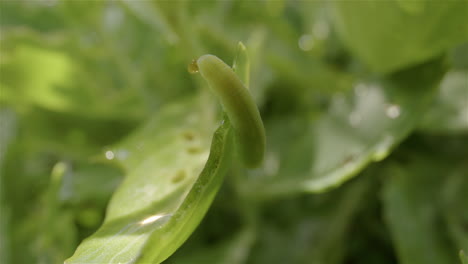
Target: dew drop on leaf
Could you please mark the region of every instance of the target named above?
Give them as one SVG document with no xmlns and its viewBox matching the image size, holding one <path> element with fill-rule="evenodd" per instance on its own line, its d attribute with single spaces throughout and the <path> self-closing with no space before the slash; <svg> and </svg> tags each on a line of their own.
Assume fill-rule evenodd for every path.
<svg viewBox="0 0 468 264">
<path fill-rule="evenodd" d="M 394 119 L 395 119 L 399 117 L 401 112 L 400 107 L 401 106 L 395 105 L 389 105 L 386 109 L 386 114 L 389 118 Z"/>
<path fill-rule="evenodd" d="M 115 156 L 113 151 L 109 150 L 105 152 L 105 155 L 106 159 L 111 160 L 113 160 Z"/>
<path fill-rule="evenodd" d="M 187 68 L 189 73 L 194 74 L 199 72 L 199 68 L 198 67 L 197 62 L 194 58 L 191 63 L 187 66 L 189 67 Z"/>
</svg>

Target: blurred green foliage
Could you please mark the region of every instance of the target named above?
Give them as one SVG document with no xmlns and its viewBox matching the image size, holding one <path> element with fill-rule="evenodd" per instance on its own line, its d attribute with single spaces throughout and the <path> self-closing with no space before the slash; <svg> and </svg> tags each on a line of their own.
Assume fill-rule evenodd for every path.
<svg viewBox="0 0 468 264">
<path fill-rule="evenodd" d="M 188 241 L 163 263 L 307 263 L 318 264 L 359 263 L 446 264 L 459 263 L 468 251 L 468 47 L 468 27 L 464 21 L 468 12 L 468 1 L 401 0 L 337 1 L 194 1 L 132 1 L 0 0 L 0 263 L 60 263 L 64 261 L 96 262 L 165 260 L 189 237 Z M 218 104 L 201 77 L 187 73 L 187 65 L 201 54 L 212 53 L 232 65 L 238 41 L 245 43 L 250 57 L 250 88 L 263 116 L 267 135 L 267 154 L 262 168 L 245 171 L 231 153 L 228 121 L 212 136 L 223 118 Z M 163 220 L 144 228 L 131 229 L 155 214 Z M 79 244 L 98 254 L 75 251 Z M 207 214 L 193 234 L 191 234 L 209 207 Z"/>
</svg>

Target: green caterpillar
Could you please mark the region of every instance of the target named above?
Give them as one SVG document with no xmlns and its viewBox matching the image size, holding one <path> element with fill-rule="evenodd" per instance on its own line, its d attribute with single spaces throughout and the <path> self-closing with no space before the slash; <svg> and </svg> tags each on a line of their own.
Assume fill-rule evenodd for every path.
<svg viewBox="0 0 468 264">
<path fill-rule="evenodd" d="M 199 58 L 189 66 L 190 72 L 195 72 L 199 71 L 204 79 L 208 82 L 211 89 L 220 100 L 230 120 L 235 131 L 240 153 L 245 166 L 249 168 L 254 168 L 260 166 L 263 160 L 264 156 L 266 140 L 264 126 L 258 109 L 249 91 L 229 66 L 216 56 L 207 54 L 209 55 L 204 55 Z"/>
</svg>

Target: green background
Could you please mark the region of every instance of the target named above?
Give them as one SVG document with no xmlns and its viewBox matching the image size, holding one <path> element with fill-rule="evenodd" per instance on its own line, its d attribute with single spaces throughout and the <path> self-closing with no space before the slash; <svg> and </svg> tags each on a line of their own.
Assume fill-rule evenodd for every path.
<svg viewBox="0 0 468 264">
<path fill-rule="evenodd" d="M 468 251 L 468 26 L 468 1 L 464 0 L 272 1 L 155 1 L 145 0 L 85 1 L 41 0 L 21 1 L 0 0 L 0 263 L 118 263 L 206 263 L 391 264 L 460 264 L 460 250 Z M 249 86 L 265 124 L 267 143 L 265 161 L 259 169 L 246 170 L 239 161 L 231 126 L 201 75 L 188 73 L 187 66 L 194 59 L 209 52 L 231 65 L 237 55 L 241 69 L 250 67 L 250 78 L 238 72 L 240 78 Z M 236 48 L 240 40 L 247 46 L 246 55 Z"/>
</svg>

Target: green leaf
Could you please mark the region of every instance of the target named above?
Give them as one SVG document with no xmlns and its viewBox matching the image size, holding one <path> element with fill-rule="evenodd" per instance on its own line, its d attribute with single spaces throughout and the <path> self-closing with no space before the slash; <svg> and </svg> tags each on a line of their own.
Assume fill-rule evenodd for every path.
<svg viewBox="0 0 468 264">
<path fill-rule="evenodd" d="M 16 134 L 17 126 L 17 117 L 15 113 L 10 108 L 0 107 L 0 121 L 1 125 L 0 142 L 0 168 L 2 167 L 8 148 L 15 138 Z"/>
<path fill-rule="evenodd" d="M 60 199 L 63 203 L 76 205 L 87 204 L 101 205 L 105 208 L 112 194 L 121 182 L 123 177 L 123 171 L 118 167 L 109 165 L 111 164 L 92 163 L 88 164 L 73 164 L 73 166 L 67 166 L 65 167 L 67 171 L 64 176 L 62 185 L 60 189 Z"/>
<path fill-rule="evenodd" d="M 468 42 L 465 42 L 451 50 L 449 59 L 451 64 L 454 69 L 459 70 L 468 70 Z"/>
<path fill-rule="evenodd" d="M 240 79 L 247 88 L 249 88 L 250 78 L 250 67 L 249 58 L 246 47 L 245 46 L 242 42 L 239 42 L 237 47 L 236 58 L 234 59 L 233 70 L 239 77 Z"/>
<path fill-rule="evenodd" d="M 434 90 L 444 70 L 439 60 L 393 75 L 389 77 L 371 80 L 361 80 L 348 94 L 338 94 L 333 97 L 326 112 L 319 116 L 294 113 L 294 116 L 287 115 L 283 117 L 265 120 L 268 142 L 264 170 L 252 172 L 250 176 L 245 179 L 244 190 L 250 195 L 265 199 L 271 196 L 280 196 L 298 192 L 319 192 L 338 186 L 355 175 L 372 162 L 382 160 L 391 152 L 392 148 L 405 138 L 417 125 L 433 97 Z"/>
<path fill-rule="evenodd" d="M 334 22 L 339 35 L 351 51 L 375 71 L 383 73 L 393 72 L 402 68 L 417 64 L 439 55 L 461 42 L 468 39 L 468 28 L 466 24 L 466 15 L 468 11 L 468 5 L 465 0 L 441 1 L 423 0 L 419 1 L 403 0 L 390 0 L 386 1 L 371 0 L 367 1 L 331 1 Z"/>
<path fill-rule="evenodd" d="M 465 226 L 468 219 L 468 212 L 466 209 L 466 203 L 468 200 L 468 194 L 466 190 L 468 190 L 468 165 L 466 164 L 459 165 L 456 161 L 452 161 L 452 163 L 445 173 L 446 180 L 442 188 L 442 202 L 443 214 L 445 221 L 448 226 L 448 234 L 458 249 L 468 250 L 468 231 Z M 457 153 L 457 156 L 462 157 L 466 157 L 468 154 L 465 150 L 465 152 Z M 461 146 L 468 149 L 468 144 L 465 144 Z M 448 160 L 446 164 L 450 164 Z M 459 144 L 463 144 L 461 141 Z"/>
<path fill-rule="evenodd" d="M 466 221 L 466 187 L 468 183 L 466 175 L 466 144 L 463 139 L 445 138 L 438 137 L 431 140 L 415 142 L 419 144 L 409 144 L 402 148 L 403 155 L 398 155 L 380 171 L 385 180 L 382 194 L 385 220 L 390 232 L 400 264 L 425 264 L 456 263 L 456 252 L 468 246 L 463 226 Z M 414 146 L 420 146 L 415 150 Z"/>
<path fill-rule="evenodd" d="M 257 241 L 252 250 L 248 263 L 321 263 L 334 264 L 343 263 L 346 253 L 352 225 L 371 185 L 368 177 L 361 177 L 355 182 L 348 184 L 341 189 L 318 195 L 305 195 L 266 203 L 261 210 L 263 216 L 258 227 L 259 232 Z"/>
<path fill-rule="evenodd" d="M 468 70 L 452 70 L 445 75 L 440 86 L 436 100 L 423 119 L 419 128 L 423 132 L 429 133 L 446 134 L 462 134 L 468 132 Z"/>
<path fill-rule="evenodd" d="M 46 108 L 61 110 L 69 108 L 71 98 L 67 98 L 67 94 L 71 94 L 69 90 L 61 88 L 67 81 L 72 71 L 72 63 L 69 57 L 59 52 L 39 48 L 28 45 L 19 45 L 14 49 L 14 53 L 10 55 L 13 60 L 10 65 L 6 64 L 2 65 L 2 72 L 7 72 L 7 79 L 2 79 L 1 88 L 2 92 L 0 96 L 0 101 L 17 100 L 21 100 L 13 97 L 21 97 L 22 101 L 31 101 L 40 105 Z"/>
<path fill-rule="evenodd" d="M 396 0 L 396 1 L 400 8 L 406 12 L 407 13 L 416 15 L 421 13 L 424 12 L 425 6 L 426 6 L 426 2 L 424 0 L 420 1 L 402 0 Z"/>
<path fill-rule="evenodd" d="M 95 73 L 91 76 L 86 67 L 90 65 L 82 65 L 69 54 L 61 50 L 49 48 L 42 45 L 20 43 L 11 49 L 4 49 L 10 55 L 0 66 L 0 70 L 6 75 L 0 82 L 0 102 L 12 103 L 16 108 L 36 106 L 55 112 L 61 112 L 94 119 L 104 118 L 133 120 L 141 117 L 144 111 L 135 96 L 131 96 L 132 90 L 127 94 L 123 92 L 109 89 L 112 85 L 106 84 L 96 85 L 98 78 Z M 42 39 L 32 34 L 24 34 L 20 41 L 25 42 L 31 40 L 38 41 Z M 128 98 L 122 99 L 118 96 L 124 95 Z"/>
<path fill-rule="evenodd" d="M 12 226 L 11 211 L 12 204 L 7 199 L 5 183 L 5 171 L 3 168 L 5 157 L 10 146 L 14 139 L 17 132 L 16 115 L 11 109 L 0 107 L 0 122 L 1 126 L 0 141 L 0 213 L 0 244 L 2 245 L 0 248 L 0 263 L 10 263 L 11 253 L 11 244 L 12 240 L 11 233 Z"/>
<path fill-rule="evenodd" d="M 193 99 L 187 100 L 169 105 L 144 127 L 106 154 L 107 158 L 119 160 L 127 171 L 128 175 L 111 200 L 104 223 L 99 230 L 80 245 L 75 253 L 66 263 L 98 262 L 103 263 L 159 263 L 172 254 L 190 235 L 203 217 L 222 182 L 224 174 L 229 166 L 232 143 L 231 129 L 228 121 L 218 128 L 213 137 L 210 149 L 212 122 L 203 115 L 203 104 Z"/>
<path fill-rule="evenodd" d="M 153 28 L 153 30 L 157 32 L 170 43 L 174 43 L 179 41 L 179 37 L 162 15 L 160 11 L 152 2 L 146 1 L 139 1 L 123 0 L 119 0 L 125 8 L 126 8 L 132 13 L 139 19 Z"/>
<path fill-rule="evenodd" d="M 468 264 L 468 258 L 465 254 L 463 250 L 462 251 L 461 249 L 459 254 L 462 264 Z"/>
<path fill-rule="evenodd" d="M 402 264 L 428 264 L 455 263 L 448 253 L 449 251 L 447 245 L 443 243 L 443 239 L 440 235 L 441 230 L 437 226 L 437 211 L 435 207 L 428 202 L 432 200 L 432 197 L 437 191 L 438 186 L 437 175 L 432 174 L 428 179 L 428 168 L 420 163 L 420 167 L 412 168 L 407 172 L 402 168 L 397 167 L 389 170 L 387 174 L 391 177 L 386 185 L 384 192 L 384 201 L 386 222 L 390 228 L 399 259 Z"/>
<path fill-rule="evenodd" d="M 215 243 L 214 245 L 202 247 L 192 251 L 191 253 L 175 257 L 168 259 L 167 264 L 173 263 L 182 264 L 201 264 L 212 263 L 235 264 L 240 264 L 245 263 L 254 240 L 255 235 L 252 229 L 246 228 L 226 239 L 220 243 Z"/>
</svg>

